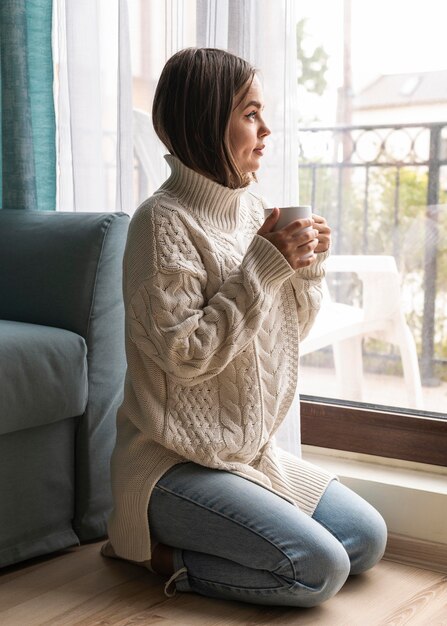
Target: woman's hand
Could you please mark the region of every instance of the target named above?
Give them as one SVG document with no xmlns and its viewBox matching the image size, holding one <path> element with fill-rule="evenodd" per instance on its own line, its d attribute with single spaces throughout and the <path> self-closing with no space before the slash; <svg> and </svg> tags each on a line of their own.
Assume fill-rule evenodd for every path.
<svg viewBox="0 0 447 626">
<path fill-rule="evenodd" d="M 314 215 L 313 219 L 307 218 L 293 221 L 283 228 L 277 231 L 272 231 L 279 217 L 280 213 L 279 208 L 274 208 L 261 227 L 257 232 L 258 235 L 262 236 L 268 240 L 281 252 L 293 269 L 303 268 L 311 265 L 316 259 L 315 252 L 317 252 L 319 246 L 329 245 L 327 238 L 330 231 L 324 219 Z M 316 217 L 320 221 L 315 223 L 315 229 L 313 224 Z M 310 257 L 304 258 L 303 257 L 310 253 Z"/>
<path fill-rule="evenodd" d="M 318 244 L 314 251 L 316 253 L 326 252 L 329 248 L 331 243 L 331 230 L 327 223 L 326 219 L 318 215 L 313 214 L 313 226 L 318 232 L 317 239 L 318 237 Z"/>
</svg>

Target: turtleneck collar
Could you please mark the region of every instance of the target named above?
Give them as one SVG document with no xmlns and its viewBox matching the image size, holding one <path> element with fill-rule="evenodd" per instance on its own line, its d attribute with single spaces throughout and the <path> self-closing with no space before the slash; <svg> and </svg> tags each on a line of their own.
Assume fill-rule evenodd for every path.
<svg viewBox="0 0 447 626">
<path fill-rule="evenodd" d="M 171 169 L 171 175 L 160 188 L 159 191 L 166 191 L 173 195 L 190 210 L 224 232 L 233 232 L 239 227 L 239 212 L 240 198 L 247 188 L 231 189 L 219 184 L 187 167 L 175 156 L 169 154 L 164 157 Z"/>
</svg>

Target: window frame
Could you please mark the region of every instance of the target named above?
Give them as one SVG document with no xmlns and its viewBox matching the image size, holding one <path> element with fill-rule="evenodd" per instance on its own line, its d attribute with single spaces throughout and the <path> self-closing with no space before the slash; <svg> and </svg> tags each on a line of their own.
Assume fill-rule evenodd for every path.
<svg viewBox="0 0 447 626">
<path fill-rule="evenodd" d="M 329 399 L 301 396 L 301 435 L 302 443 L 308 445 L 417 462 L 447 467 L 447 419 L 441 415 L 437 417 L 431 414 L 417 414 L 384 407 L 375 407 L 371 405 L 350 403 Z"/>
</svg>

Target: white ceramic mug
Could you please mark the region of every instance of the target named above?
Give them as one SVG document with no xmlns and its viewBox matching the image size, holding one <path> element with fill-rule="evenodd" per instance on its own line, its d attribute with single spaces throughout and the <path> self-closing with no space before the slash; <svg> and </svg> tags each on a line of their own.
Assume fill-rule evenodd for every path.
<svg viewBox="0 0 447 626">
<path fill-rule="evenodd" d="M 279 230 L 284 227 L 291 222 L 298 219 L 311 218 L 312 216 L 312 207 L 309 205 L 303 205 L 299 206 L 280 207 L 280 215 L 276 224 L 274 230 Z M 264 209 L 265 217 L 266 218 L 270 215 L 273 209 Z"/>
<path fill-rule="evenodd" d="M 298 219 L 312 218 L 312 207 L 309 205 L 280 207 L 280 215 L 276 224 L 273 230 L 275 231 L 279 230 L 287 225 L 291 222 Z M 264 209 L 265 219 L 269 216 L 274 209 Z M 304 259 L 311 256 L 312 252 L 300 257 Z M 302 230 L 307 230 L 312 227 L 307 227 Z"/>
</svg>

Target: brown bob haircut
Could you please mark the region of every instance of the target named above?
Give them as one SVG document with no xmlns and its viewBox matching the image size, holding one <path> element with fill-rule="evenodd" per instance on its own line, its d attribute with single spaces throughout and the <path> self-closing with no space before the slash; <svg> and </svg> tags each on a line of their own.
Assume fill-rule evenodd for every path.
<svg viewBox="0 0 447 626">
<path fill-rule="evenodd" d="M 229 188 L 239 188 L 248 185 L 251 179 L 248 175 L 239 170 L 231 153 L 228 140 L 228 128 L 236 94 L 242 100 L 250 86 L 255 74 L 255 69 L 245 60 L 224 50 L 211 48 L 187 48 L 176 53 L 167 62 L 163 69 L 155 93 L 152 114 L 155 131 L 167 149 L 188 167 Z"/>
</svg>

